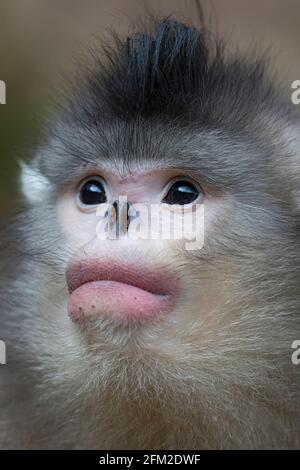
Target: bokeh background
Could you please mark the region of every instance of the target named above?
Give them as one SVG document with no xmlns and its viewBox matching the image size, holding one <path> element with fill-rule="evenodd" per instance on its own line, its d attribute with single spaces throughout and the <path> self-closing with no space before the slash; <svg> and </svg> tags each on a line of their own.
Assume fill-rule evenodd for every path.
<svg viewBox="0 0 300 470">
<path fill-rule="evenodd" d="M 112 28 L 123 34 L 129 31 L 133 19 L 142 17 L 149 13 L 162 16 L 171 14 L 180 19 L 188 19 L 197 24 L 197 2 L 189 0 L 0 0 L 0 80 L 6 81 L 7 91 L 7 103 L 0 106 L 0 218 L 6 216 L 18 202 L 19 196 L 17 187 L 18 159 L 27 158 L 32 146 L 38 138 L 42 124 L 46 118 L 55 88 L 61 84 L 67 76 L 76 73 L 77 64 L 81 63 L 87 45 L 96 42 Z M 274 67 L 285 86 L 289 89 L 292 81 L 300 78 L 300 0 L 202 0 L 206 19 L 212 30 L 224 36 L 233 44 L 246 49 L 255 44 L 262 50 L 271 46 Z"/>
</svg>

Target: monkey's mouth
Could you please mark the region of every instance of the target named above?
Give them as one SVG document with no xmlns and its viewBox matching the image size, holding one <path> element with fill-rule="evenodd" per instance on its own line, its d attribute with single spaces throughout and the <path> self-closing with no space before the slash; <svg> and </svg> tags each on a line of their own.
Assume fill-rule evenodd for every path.
<svg viewBox="0 0 300 470">
<path fill-rule="evenodd" d="M 161 269 L 150 270 L 133 265 L 113 262 L 109 260 L 92 260 L 71 265 L 67 271 L 66 277 L 70 295 L 68 306 L 68 312 L 71 319 L 75 322 L 81 322 L 100 315 L 115 315 L 119 318 L 149 320 L 174 310 L 178 296 L 178 279 Z"/>
</svg>

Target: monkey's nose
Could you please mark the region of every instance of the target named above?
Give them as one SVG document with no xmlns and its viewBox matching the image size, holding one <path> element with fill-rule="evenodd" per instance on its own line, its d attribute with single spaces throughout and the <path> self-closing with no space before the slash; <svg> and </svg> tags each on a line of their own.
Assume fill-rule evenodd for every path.
<svg viewBox="0 0 300 470">
<path fill-rule="evenodd" d="M 109 230 L 111 234 L 114 234 L 114 238 L 118 239 L 119 238 L 126 235 L 128 231 L 129 225 L 133 215 L 130 215 L 130 212 L 132 212 L 132 203 L 125 201 L 115 200 L 110 209 L 108 214 L 109 220 Z"/>
</svg>

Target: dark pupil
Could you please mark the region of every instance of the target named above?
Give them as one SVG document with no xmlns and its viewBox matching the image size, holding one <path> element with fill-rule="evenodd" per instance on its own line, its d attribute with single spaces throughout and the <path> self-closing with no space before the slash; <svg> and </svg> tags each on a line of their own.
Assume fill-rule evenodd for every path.
<svg viewBox="0 0 300 470">
<path fill-rule="evenodd" d="M 170 204 L 178 204 L 182 205 L 191 203 L 198 197 L 199 193 L 195 186 L 191 183 L 182 181 L 177 181 L 179 182 L 174 183 L 170 189 L 164 201 L 165 203 Z"/>
<path fill-rule="evenodd" d="M 80 196 L 81 202 L 86 205 L 94 205 L 106 202 L 106 199 L 105 190 L 103 186 L 100 182 L 95 180 L 91 180 L 91 181 L 86 182 L 81 189 Z"/>
</svg>

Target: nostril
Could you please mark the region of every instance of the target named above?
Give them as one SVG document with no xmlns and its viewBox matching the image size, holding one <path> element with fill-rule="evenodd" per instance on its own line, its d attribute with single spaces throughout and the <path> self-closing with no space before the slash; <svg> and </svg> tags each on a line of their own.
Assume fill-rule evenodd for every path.
<svg viewBox="0 0 300 470">
<path fill-rule="evenodd" d="M 114 201 L 113 206 L 113 207 L 115 211 L 116 218 L 120 217 L 119 216 L 119 202 L 118 200 Z"/>
<path fill-rule="evenodd" d="M 130 215 L 132 204 L 126 201 L 115 200 L 112 205 L 111 209 L 109 212 L 109 221 L 110 233 L 115 235 L 112 237 L 117 239 L 121 236 L 126 234 L 128 230 L 130 222 L 133 219 Z"/>
<path fill-rule="evenodd" d="M 113 216 L 115 220 L 115 234 L 116 238 L 119 238 L 120 234 L 120 214 L 119 205 L 119 201 L 115 200 L 113 204 L 114 216 Z"/>
</svg>

